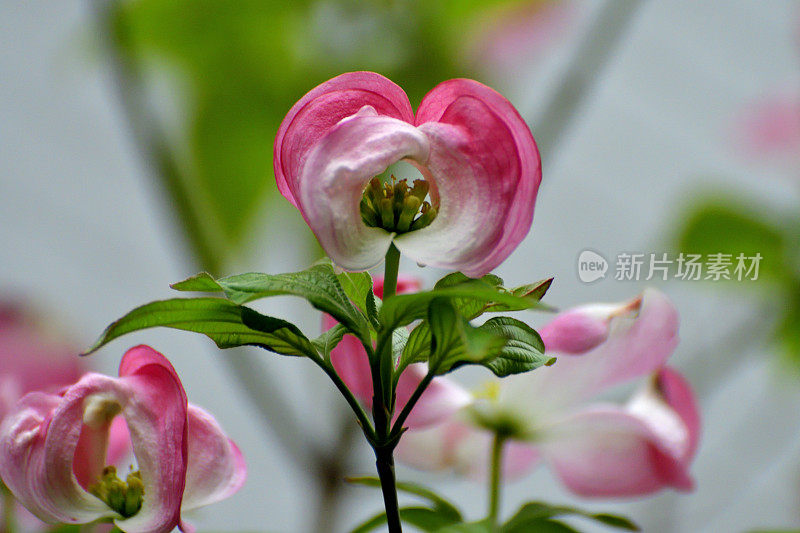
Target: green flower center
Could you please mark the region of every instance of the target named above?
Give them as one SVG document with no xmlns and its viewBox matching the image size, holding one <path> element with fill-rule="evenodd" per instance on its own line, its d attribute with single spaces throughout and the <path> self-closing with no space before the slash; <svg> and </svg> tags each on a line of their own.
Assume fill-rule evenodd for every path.
<svg viewBox="0 0 800 533">
<path fill-rule="evenodd" d="M 515 413 L 506 408 L 499 402 L 500 396 L 500 385 L 496 380 L 485 383 L 474 392 L 475 398 L 479 400 L 468 408 L 467 414 L 477 426 L 490 431 L 503 438 L 508 438 L 520 440 L 530 440 L 534 438 L 528 425 Z"/>
<path fill-rule="evenodd" d="M 437 209 L 426 200 L 430 186 L 425 180 L 415 180 L 409 189 L 406 179 L 397 181 L 393 174 L 390 182 L 382 183 L 379 178 L 375 177 L 371 179 L 365 190 L 360 204 L 361 216 L 364 223 L 368 226 L 381 228 L 398 234 L 416 230 L 427 226 L 437 217 Z"/>
<path fill-rule="evenodd" d="M 104 468 L 99 482 L 89 487 L 89 492 L 104 502 L 113 510 L 125 518 L 133 516 L 141 509 L 144 493 L 144 488 L 139 471 L 129 473 L 124 482 L 117 477 L 117 472 L 115 466 L 108 466 Z"/>
<path fill-rule="evenodd" d="M 472 406 L 468 409 L 468 415 L 477 426 L 492 432 L 504 438 L 509 438 L 519 440 L 531 440 L 535 437 L 522 421 L 512 413 L 499 409 L 481 409 L 480 407 Z"/>
</svg>

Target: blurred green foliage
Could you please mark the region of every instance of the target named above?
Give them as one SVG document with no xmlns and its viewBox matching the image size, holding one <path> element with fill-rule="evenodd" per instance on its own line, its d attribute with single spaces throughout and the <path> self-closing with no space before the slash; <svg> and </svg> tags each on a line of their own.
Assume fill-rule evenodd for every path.
<svg viewBox="0 0 800 533">
<path fill-rule="evenodd" d="M 201 228 L 193 238 L 206 240 L 205 246 L 219 249 L 220 241 L 234 250 L 247 234 L 259 205 L 276 192 L 272 170 L 272 149 L 275 132 L 289 108 L 307 91 L 328 78 L 350 70 L 374 70 L 394 80 L 406 90 L 414 106 L 436 83 L 453 77 L 477 75 L 467 64 L 465 50 L 498 6 L 522 3 L 510 0 L 371 0 L 285 1 L 267 0 L 138 0 L 112 3 L 107 19 L 111 45 L 129 68 L 128 79 L 148 88 L 156 77 L 169 80 L 172 104 L 180 108 L 179 123 L 165 128 L 179 133 L 170 137 L 168 149 L 180 155 L 178 195 L 190 196 L 188 204 Z"/>
<path fill-rule="evenodd" d="M 781 213 L 769 207 L 756 205 L 749 198 L 709 196 L 700 194 L 687 211 L 675 240 L 677 248 L 680 252 L 706 255 L 720 253 L 731 254 L 734 259 L 740 252 L 748 256 L 761 255 L 758 280 L 745 282 L 732 281 L 724 285 L 730 288 L 759 290 L 778 304 L 779 321 L 774 333 L 774 340 L 784 354 L 795 366 L 800 367 L 800 221 L 796 214 Z"/>
<path fill-rule="evenodd" d="M 399 481 L 397 485 L 398 491 L 424 500 L 425 504 L 400 508 L 400 517 L 403 522 L 425 532 L 446 533 L 523 533 L 527 532 L 550 533 L 577 533 L 578 530 L 556 519 L 567 517 L 579 517 L 591 520 L 610 528 L 632 531 L 640 531 L 639 527 L 626 517 L 614 514 L 585 511 L 575 507 L 560 505 L 553 505 L 543 502 L 528 502 L 522 505 L 515 515 L 502 525 L 492 523 L 492 519 L 488 518 L 475 522 L 464 522 L 462 512 L 455 505 L 432 490 L 415 483 Z M 375 530 L 386 523 L 386 514 L 381 512 L 354 528 L 350 533 L 367 533 Z M 349 483 L 379 488 L 381 483 L 377 478 L 369 477 L 347 478 Z"/>
<path fill-rule="evenodd" d="M 762 215 L 763 211 L 759 212 L 747 208 L 745 203 L 736 199 L 726 199 L 715 197 L 699 200 L 686 218 L 678 240 L 678 248 L 685 253 L 709 254 L 720 253 L 731 254 L 734 258 L 741 253 L 748 257 L 760 254 L 759 280 L 779 281 L 792 276 L 790 268 L 790 240 L 784 227 L 789 221 L 776 221 Z"/>
</svg>

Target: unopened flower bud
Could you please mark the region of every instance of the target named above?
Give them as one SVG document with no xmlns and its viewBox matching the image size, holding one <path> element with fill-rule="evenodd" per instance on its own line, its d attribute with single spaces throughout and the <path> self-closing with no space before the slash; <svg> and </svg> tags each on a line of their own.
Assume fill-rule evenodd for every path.
<svg viewBox="0 0 800 533">
<path fill-rule="evenodd" d="M 394 214 L 392 198 L 385 198 L 380 202 L 379 209 L 382 225 L 385 228 L 394 228 Z"/>
<path fill-rule="evenodd" d="M 401 212 L 398 218 L 397 229 L 398 232 L 407 232 L 411 227 L 411 225 L 418 211 L 421 204 L 420 200 L 414 196 L 409 196 L 404 199 Z"/>
</svg>

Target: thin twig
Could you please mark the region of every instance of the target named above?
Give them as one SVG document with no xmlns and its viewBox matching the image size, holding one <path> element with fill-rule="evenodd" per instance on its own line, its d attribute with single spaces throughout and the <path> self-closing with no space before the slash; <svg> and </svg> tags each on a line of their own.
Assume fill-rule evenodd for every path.
<svg viewBox="0 0 800 533">
<path fill-rule="evenodd" d="M 501 434 L 496 432 L 493 439 L 490 462 L 491 466 L 489 485 L 489 508 L 487 518 L 492 531 L 496 531 L 500 508 L 501 485 L 502 469 L 502 457 L 503 449 L 506 437 Z"/>
<path fill-rule="evenodd" d="M 192 253 L 203 267 L 213 274 L 220 274 L 221 262 L 217 250 L 224 246 L 214 235 L 209 222 L 215 218 L 209 209 L 201 209 L 197 197 L 187 185 L 175 153 L 171 148 L 163 129 L 150 112 L 145 91 L 142 85 L 143 74 L 135 59 L 127 56 L 122 50 L 133 45 L 131 37 L 125 33 L 126 27 L 122 24 L 114 24 L 114 9 L 117 4 L 114 0 L 94 0 L 95 19 L 101 31 L 97 32 L 103 40 L 102 47 L 106 54 L 119 104 L 130 130 L 135 147 L 145 161 L 149 161 L 166 192 L 163 204 L 166 210 L 176 212 Z"/>
<path fill-rule="evenodd" d="M 582 38 L 560 82 L 554 90 L 541 115 L 530 122 L 535 126 L 534 131 L 539 149 L 545 158 L 552 160 L 563 137 L 583 103 L 596 84 L 600 74 L 613 56 L 636 12 L 646 3 L 642 0 L 606 0 Z"/>
<path fill-rule="evenodd" d="M 403 424 L 424 392 L 435 376 L 435 369 L 430 369 L 426 375 L 421 381 L 416 388 L 398 416 L 391 431 L 391 438 L 396 438 L 403 430 Z"/>
<path fill-rule="evenodd" d="M 169 201 L 163 203 L 165 209 L 177 212 L 192 254 L 202 269 L 218 274 L 222 266 L 208 226 L 202 222 L 205 218 L 186 186 L 175 155 L 157 120 L 150 113 L 141 81 L 142 75 L 136 62 L 120 51 L 126 38 L 122 25 L 113 24 L 115 2 L 108 0 L 94 0 L 93 5 L 96 19 L 110 66 L 118 101 L 130 128 L 134 145 L 144 159 L 153 163 L 153 174 L 159 177 Z M 308 440 L 296 422 L 272 377 L 263 370 L 252 353 L 241 350 L 223 359 L 227 369 L 240 380 L 252 404 L 273 429 L 273 434 L 282 447 L 297 464 L 305 466 L 314 460 L 314 455 L 306 444 Z"/>
<path fill-rule="evenodd" d="M 355 439 L 360 433 L 357 425 L 353 423 L 351 414 L 345 410 L 344 417 L 339 424 L 340 434 L 335 445 L 328 453 L 320 457 L 315 470 L 320 473 L 320 484 L 316 512 L 312 532 L 329 531 L 336 531 L 339 520 L 340 501 L 342 496 L 343 482 L 350 465 L 350 459 L 353 454 Z"/>
<path fill-rule="evenodd" d="M 372 424 L 363 408 L 344 382 L 339 376 L 331 364 L 326 362 L 315 360 L 318 366 L 326 373 L 343 396 L 358 419 L 367 439 L 371 442 L 375 442 L 376 438 Z"/>
</svg>

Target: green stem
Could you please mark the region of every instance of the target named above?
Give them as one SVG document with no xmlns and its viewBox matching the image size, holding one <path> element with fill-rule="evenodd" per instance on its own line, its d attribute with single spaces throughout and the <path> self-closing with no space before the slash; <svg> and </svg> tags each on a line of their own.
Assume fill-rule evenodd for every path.
<svg viewBox="0 0 800 533">
<path fill-rule="evenodd" d="M 385 262 L 384 282 L 383 291 L 383 298 L 384 300 L 396 294 L 398 273 L 399 269 L 400 252 L 394 244 L 392 243 L 386 255 Z"/>
<path fill-rule="evenodd" d="M 398 437 L 403 428 L 402 425 L 425 390 L 435 376 L 435 369 L 431 369 L 419 384 L 396 419 L 391 432 L 391 437 Z"/>
<path fill-rule="evenodd" d="M 373 398 L 373 416 L 377 441 L 372 443 L 376 458 L 376 465 L 383 495 L 389 533 L 398 533 L 402 531 L 399 514 L 399 510 L 394 469 L 393 450 L 397 441 L 391 438 L 391 413 L 385 402 L 382 381 L 380 377 L 380 360 L 383 354 L 379 353 L 374 358 L 377 364 L 372 364 L 373 384 L 374 391 Z M 390 391 L 393 399 L 395 391 Z"/>
<path fill-rule="evenodd" d="M 16 504 L 14 496 L 1 480 L 0 483 L 0 496 L 2 496 L 2 503 L 0 507 L 0 511 L 3 515 L 3 520 L 1 525 L 0 533 L 12 533 L 16 531 L 16 527 L 15 514 Z"/>
<path fill-rule="evenodd" d="M 500 505 L 500 497 L 502 466 L 502 452 L 506 437 L 499 433 L 495 433 L 491 453 L 491 469 L 489 495 L 489 511 L 487 519 L 493 532 L 496 530 Z"/>
<path fill-rule="evenodd" d="M 390 415 L 394 408 L 394 388 L 391 377 L 394 372 L 394 363 L 392 355 L 392 331 L 385 331 L 380 334 L 371 361 L 371 367 L 373 383 L 373 390 L 375 397 L 380 396 L 380 401 L 373 401 L 373 410 L 376 429 L 380 435 L 382 428 L 385 422 L 385 435 L 388 439 L 390 432 Z M 383 301 L 396 294 L 399 267 L 400 253 L 396 246 L 392 243 L 386 253 L 383 288 Z M 381 405 L 383 409 L 375 409 Z M 365 345 L 369 354 L 369 347 Z"/>
<path fill-rule="evenodd" d="M 393 455 L 393 446 L 375 448 L 376 465 L 381 485 L 384 501 L 387 519 L 388 528 L 390 533 L 401 533 L 402 529 L 400 519 L 395 477 Z"/>
<path fill-rule="evenodd" d="M 393 451 L 397 441 L 392 439 L 391 422 L 395 393 L 392 379 L 384 380 L 384 371 L 392 369 L 391 332 L 382 332 L 375 350 L 369 350 L 373 385 L 373 416 L 376 440 L 372 443 L 376 458 L 376 465 L 383 495 L 389 533 L 400 533 L 402 529 L 399 512 L 393 456 Z M 400 254 L 399 250 L 392 244 L 386 254 L 383 299 L 385 300 L 396 293 Z M 392 376 L 390 371 L 387 375 Z"/>
<path fill-rule="evenodd" d="M 361 426 L 368 440 L 372 443 L 376 441 L 376 433 L 365 411 L 330 363 L 321 361 L 314 359 L 320 368 L 327 374 L 344 397 L 356 415 Z"/>
</svg>

